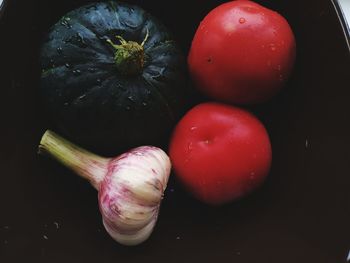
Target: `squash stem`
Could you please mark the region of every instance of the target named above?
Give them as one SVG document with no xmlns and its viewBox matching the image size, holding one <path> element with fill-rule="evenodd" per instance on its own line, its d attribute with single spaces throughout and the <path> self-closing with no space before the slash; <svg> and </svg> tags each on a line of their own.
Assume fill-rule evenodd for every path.
<svg viewBox="0 0 350 263">
<path fill-rule="evenodd" d="M 83 149 L 66 140 L 60 136 L 50 130 L 46 131 L 41 140 L 38 151 L 39 154 L 45 154 L 49 155 L 63 164 L 63 165 L 72 170 L 82 177 L 86 179 L 98 190 L 100 184 L 103 180 L 107 172 L 109 159 L 101 157 Z"/>
<path fill-rule="evenodd" d="M 147 32 L 145 37 L 141 44 L 134 41 L 126 41 L 122 36 L 116 36 L 120 43 L 121 44 L 115 44 L 109 39 L 105 40 L 113 47 L 115 53 L 114 54 L 114 58 L 116 66 L 119 72 L 125 75 L 133 75 L 141 73 L 144 66 L 145 56 L 144 50 L 144 46 L 149 36 L 149 32 L 147 28 Z"/>
</svg>

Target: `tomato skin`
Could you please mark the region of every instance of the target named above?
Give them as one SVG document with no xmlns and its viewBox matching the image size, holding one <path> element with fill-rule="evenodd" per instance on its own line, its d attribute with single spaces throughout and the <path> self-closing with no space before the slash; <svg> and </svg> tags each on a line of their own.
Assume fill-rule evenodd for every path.
<svg viewBox="0 0 350 263">
<path fill-rule="evenodd" d="M 170 144 L 169 153 L 175 173 L 180 180 L 194 196 L 205 203 L 214 205 L 223 204 L 235 200 L 244 196 L 260 186 L 269 173 L 272 157 L 270 140 L 266 130 L 261 122 L 249 112 L 232 106 L 216 103 L 204 103 L 196 106 L 187 113 L 175 128 Z"/>
<path fill-rule="evenodd" d="M 279 91 L 291 74 L 295 59 L 296 47 L 294 35 L 287 21 L 280 14 L 251 1 L 238 0 L 223 4 L 212 10 L 201 23 L 194 37 L 188 58 L 189 71 L 198 89 L 210 97 L 224 102 L 242 104 L 254 104 L 266 101 Z"/>
</svg>

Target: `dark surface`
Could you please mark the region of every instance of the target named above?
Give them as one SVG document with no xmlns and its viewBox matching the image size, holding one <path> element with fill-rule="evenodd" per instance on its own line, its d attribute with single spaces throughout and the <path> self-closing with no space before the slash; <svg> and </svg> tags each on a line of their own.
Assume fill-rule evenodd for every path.
<svg viewBox="0 0 350 263">
<path fill-rule="evenodd" d="M 103 228 L 98 210 L 96 191 L 85 182 L 54 163 L 36 155 L 36 146 L 46 126 L 37 96 L 38 81 L 37 70 L 38 48 L 43 32 L 66 11 L 88 1 L 43 1 L 12 0 L 8 5 L 0 26 L 1 34 L 0 48 L 1 78 L 0 115 L 1 119 L 0 140 L 1 185 L 0 196 L 0 262 L 88 262 L 177 262 L 205 262 L 324 263 L 345 262 L 350 248 L 349 228 L 350 216 L 350 135 L 349 109 L 350 57 L 342 30 L 331 2 L 327 0 L 259 1 L 283 14 L 290 22 L 295 32 L 298 46 L 296 67 L 293 76 L 285 90 L 272 101 L 253 109 L 265 124 L 271 136 L 274 157 L 271 175 L 265 185 L 258 192 L 243 200 L 220 208 L 207 207 L 194 200 L 184 192 L 173 177 L 167 191 L 157 226 L 149 241 L 138 247 L 128 248 L 120 246 L 110 239 Z M 179 1 L 136 1 L 161 20 L 174 32 L 184 50 L 188 49 L 194 30 L 203 16 L 221 1 L 187 1 L 185 5 Z"/>
</svg>

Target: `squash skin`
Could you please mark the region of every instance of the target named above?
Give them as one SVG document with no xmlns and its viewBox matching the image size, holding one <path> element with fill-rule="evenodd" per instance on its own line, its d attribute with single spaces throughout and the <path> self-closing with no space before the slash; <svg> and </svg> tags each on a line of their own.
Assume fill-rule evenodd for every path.
<svg viewBox="0 0 350 263">
<path fill-rule="evenodd" d="M 136 146 L 145 145 L 162 146 L 168 138 L 173 127 L 186 109 L 187 85 L 186 67 L 184 56 L 163 25 L 141 8 L 131 5 L 114 1 L 96 3 L 84 6 L 68 13 L 52 27 L 41 49 L 41 89 L 42 98 L 49 112 L 49 117 L 59 131 L 72 140 L 85 147 L 100 153 L 115 154 Z M 120 73 L 116 68 L 114 60 L 114 50 L 106 40 L 111 39 L 114 43 L 118 43 L 115 37 L 120 34 L 124 39 L 142 43 L 148 30 L 149 36 L 144 46 L 145 56 L 145 64 L 142 72 L 137 75 L 127 76 Z"/>
</svg>

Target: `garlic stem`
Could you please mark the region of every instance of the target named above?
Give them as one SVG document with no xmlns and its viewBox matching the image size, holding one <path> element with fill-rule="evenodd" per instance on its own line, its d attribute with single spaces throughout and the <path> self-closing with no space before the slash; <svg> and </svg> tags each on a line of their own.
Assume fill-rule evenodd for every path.
<svg viewBox="0 0 350 263">
<path fill-rule="evenodd" d="M 47 154 L 60 162 L 65 166 L 69 168 L 75 172 L 82 177 L 86 179 L 98 190 L 100 184 L 103 180 L 107 172 L 108 163 L 110 159 L 101 157 L 83 149 L 66 140 L 60 136 L 53 132 L 48 130 L 43 136 L 40 142 L 39 149 L 39 154 Z"/>
</svg>

